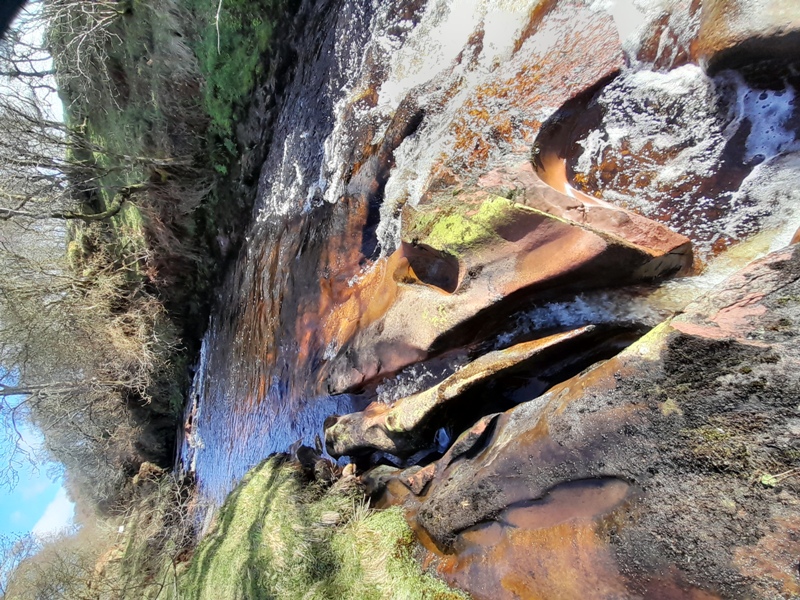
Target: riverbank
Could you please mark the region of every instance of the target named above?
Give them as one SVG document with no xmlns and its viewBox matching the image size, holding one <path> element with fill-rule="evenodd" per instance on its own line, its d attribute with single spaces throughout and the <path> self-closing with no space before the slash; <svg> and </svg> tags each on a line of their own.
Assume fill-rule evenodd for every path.
<svg viewBox="0 0 800 600">
<path fill-rule="evenodd" d="M 74 460 L 63 450 L 55 450 L 54 458 L 65 463 L 79 495 L 113 513 L 125 504 L 125 489 L 143 461 L 170 467 L 182 433 L 182 413 L 189 382 L 189 367 L 195 358 L 227 257 L 237 252 L 254 201 L 258 159 L 245 167 L 240 160 L 246 144 L 248 152 L 262 155 L 270 137 L 261 131 L 255 143 L 247 112 L 255 86 L 273 85 L 272 106 L 279 102 L 283 77 L 291 65 L 291 56 L 282 50 L 291 40 L 298 3 L 279 1 L 258 9 L 258 19 L 251 18 L 256 6 L 249 2 L 228 3 L 218 15 L 216 3 L 191 0 L 148 0 L 101 4 L 81 15 L 79 5 L 54 4 L 44 11 L 48 44 L 71 142 L 67 158 L 91 174 L 71 181 L 86 217 L 69 221 L 67 258 L 69 271 L 85 276 L 90 289 L 103 289 L 108 314 L 93 317 L 114 327 L 116 346 L 97 350 L 112 355 L 124 344 L 131 355 L 143 358 L 133 378 L 113 373 L 125 367 L 108 368 L 110 379 L 132 383 L 104 386 L 110 403 L 122 403 L 126 408 L 116 417 L 131 424 L 125 431 L 117 427 L 111 437 L 111 448 L 88 441 L 96 454 L 116 454 L 114 473 L 85 473 L 86 460 Z M 47 436 L 65 436 L 77 444 L 74 432 L 35 415 Z M 99 476 L 114 482 L 96 486 Z"/>
<path fill-rule="evenodd" d="M 216 18 L 222 4 L 168 4 L 174 15 L 153 23 L 150 4 L 124 4 L 107 35 L 139 41 L 109 49 L 107 111 L 125 112 L 116 122 L 86 110 L 70 117 L 85 150 L 81 163 L 105 168 L 74 231 L 74 272 L 85 273 L 86 290 L 107 290 L 102 303 L 90 292 L 75 297 L 101 325 L 81 331 L 91 355 L 124 357 L 111 364 L 89 361 L 104 378 L 67 398 L 106 398 L 115 409 L 86 445 L 110 464 L 91 463 L 90 493 L 115 488 L 117 501 L 104 500 L 106 535 L 89 549 L 84 586 L 154 598 L 459 597 L 430 575 L 477 598 L 789 598 L 798 594 L 798 353 L 794 343 L 800 312 L 800 250 L 791 245 L 800 203 L 800 81 L 793 56 L 765 59 L 750 40 L 784 34 L 761 22 L 754 34 L 743 11 L 718 10 L 725 0 L 651 6 L 634 38 L 624 40 L 610 3 L 565 0 L 497 5 L 493 2 L 303 2 L 285 13 L 285 28 L 231 0 L 233 24 Z M 165 419 L 184 440 L 186 476 L 143 461 L 143 451 L 170 438 L 144 426 L 169 394 L 152 374 L 176 374 L 207 323 L 184 423 Z M 729 24 L 738 70 L 717 72 L 721 58 L 703 53 L 704 24 L 723 15 Z M 68 417 L 61 452 L 86 432 Z M 118 145 L 117 125 L 144 145 Z M 72 89 L 75 107 L 97 90 Z M 739 0 L 755 15 L 764 0 Z M 239 103 L 256 80 L 248 107 Z M 769 2 L 799 16 L 788 2 Z M 202 501 L 221 509 L 203 513 Z"/>
<path fill-rule="evenodd" d="M 258 171 L 271 135 L 264 123 L 281 100 L 282 87 L 292 68 L 294 33 L 304 19 L 298 2 L 228 2 L 220 12 L 216 3 L 199 0 L 126 0 L 93 4 L 49 2 L 29 13 L 11 32 L 46 31 L 41 54 L 52 56 L 52 69 L 21 68 L 31 48 L 20 45 L 6 74 L 22 90 L 3 105 L 3 116 L 36 129 L 18 142 L 42 153 L 21 165 L 19 179 L 31 179 L 27 164 L 50 165 L 60 193 L 35 198 L 41 212 L 2 207 L 5 222 L 42 233 L 20 235 L 14 259 L 27 261 L 6 287 L 21 293 L 4 297 L 4 322 L 13 314 L 15 328 L 3 327 L 4 348 L 24 337 L 26 344 L 3 362 L 19 369 L 18 392 L 31 394 L 24 413 L 44 434 L 47 459 L 63 465 L 68 493 L 78 505 L 79 533 L 47 541 L 38 555 L 58 558 L 64 550 L 78 557 L 69 585 L 99 585 L 113 595 L 124 589 L 133 597 L 158 585 L 161 567 L 184 562 L 197 541 L 193 480 L 170 472 L 184 433 L 183 414 L 191 370 L 226 261 L 237 252 L 250 217 Z M 30 557 L 17 579 L 23 597 L 55 576 L 55 565 Z M 43 84 L 56 86 L 64 108 L 63 123 L 44 119 L 48 109 L 36 92 Z M 49 253 L 46 264 L 37 257 L 44 247 Z M 253 97 L 257 85 L 263 96 Z"/>
</svg>

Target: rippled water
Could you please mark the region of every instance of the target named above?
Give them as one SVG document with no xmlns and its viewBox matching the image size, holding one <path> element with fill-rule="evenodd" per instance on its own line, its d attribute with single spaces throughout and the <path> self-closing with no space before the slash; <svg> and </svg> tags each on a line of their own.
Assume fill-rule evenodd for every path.
<svg viewBox="0 0 800 600">
<path fill-rule="evenodd" d="M 392 251 L 398 244 L 400 205 L 418 203 L 432 182 L 446 179 L 445 162 L 459 178 L 474 178 L 493 166 L 526 159 L 539 127 L 569 98 L 594 82 L 580 79 L 582 73 L 614 71 L 620 52 L 586 54 L 571 51 L 577 32 L 599 44 L 617 35 L 608 2 L 561 2 L 543 17 L 535 16 L 547 2 L 532 0 L 411 0 L 389 3 L 378 0 L 332 0 L 315 2 L 295 76 L 279 112 L 272 144 L 259 181 L 259 197 L 244 247 L 222 286 L 203 344 L 186 415 L 187 426 L 181 461 L 196 473 L 202 494 L 218 503 L 249 468 L 274 451 L 285 451 L 299 439 L 312 446 L 326 416 L 361 409 L 363 397 L 327 394 L 327 362 L 338 351 L 328 315 L 352 297 L 356 281 L 373 268 L 373 260 Z M 762 90 L 729 73 L 710 79 L 694 66 L 658 74 L 634 59 L 633 66 L 604 89 L 597 100 L 605 109 L 605 119 L 579 143 L 583 151 L 571 157 L 570 175 L 583 174 L 588 191 L 663 220 L 699 240 L 702 256 L 713 257 L 718 239 L 738 240 L 764 228 L 773 232 L 713 258 L 703 277 L 671 283 L 654 296 L 646 290 L 586 293 L 569 300 L 524 310 L 508 316 L 508 329 L 487 342 L 495 349 L 542 329 L 624 321 L 653 324 L 741 263 L 789 240 L 799 190 L 794 86 Z M 442 379 L 467 361 L 466 353 L 456 353 L 437 364 L 413 365 L 376 387 L 377 398 L 388 403 Z M 727 167 L 725 148 L 737 139 L 746 169 L 736 186 L 722 189 L 724 213 L 706 210 L 707 190 L 683 186 L 682 181 L 707 179 Z M 624 147 L 644 156 L 643 161 L 612 172 L 610 180 L 596 177 L 596 166 Z M 643 178 L 636 175 L 655 150 L 669 155 L 669 162 Z M 565 76 L 548 76 L 547 66 L 558 63 Z M 676 20 L 676 31 L 697 25 Z M 531 30 L 534 17 L 544 20 Z"/>
</svg>

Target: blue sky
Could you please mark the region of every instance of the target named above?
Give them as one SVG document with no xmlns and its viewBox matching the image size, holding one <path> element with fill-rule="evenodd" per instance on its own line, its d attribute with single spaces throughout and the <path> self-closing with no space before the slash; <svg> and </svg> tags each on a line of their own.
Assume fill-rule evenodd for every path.
<svg viewBox="0 0 800 600">
<path fill-rule="evenodd" d="M 71 525 L 74 514 L 74 505 L 68 498 L 60 477 L 45 465 L 37 466 L 23 460 L 18 470 L 19 480 L 12 490 L 0 486 L 0 534 L 23 534 L 31 532 L 40 536 L 55 532 Z M 26 450 L 35 452 L 37 446 L 41 445 L 41 437 L 29 428 L 22 428 L 23 438 L 20 442 Z M 10 443 L 16 436 L 13 431 L 0 431 L 0 460 L 7 461 L 10 456 Z M 0 427 L 9 427 L 9 422 L 3 418 L 0 422 Z"/>
<path fill-rule="evenodd" d="M 60 478 L 53 478 L 48 475 L 47 465 L 42 465 L 37 468 L 24 461 L 18 471 L 19 481 L 12 491 L 0 486 L 0 534 L 21 533 L 31 532 L 41 535 L 59 530 L 70 525 L 74 514 L 74 506 L 68 499 Z M 11 449 L 9 445 L 16 435 L 7 419 L 0 419 L 0 464 L 8 461 L 11 455 Z M 63 106 L 55 93 L 49 93 L 41 98 L 45 109 L 49 109 L 50 117 L 60 121 L 63 117 Z M 35 450 L 41 443 L 41 435 L 27 427 L 23 427 L 22 432 L 27 450 Z M 42 45 L 43 28 L 37 27 L 28 32 L 24 41 L 34 45 Z M 38 68 L 47 69 L 52 65 L 47 63 L 37 63 Z M 9 405 L 14 405 L 13 398 L 5 398 Z M 38 4 L 33 7 L 34 11 L 40 9 Z M 29 9 L 22 14 L 32 15 Z M 55 82 L 51 79 L 49 83 L 54 86 Z"/>
<path fill-rule="evenodd" d="M 74 507 L 60 481 L 53 482 L 42 469 L 35 473 L 32 468 L 26 468 L 15 488 L 11 491 L 5 490 L 0 491 L 0 534 L 26 533 L 32 532 L 40 536 L 70 526 L 74 512 Z"/>
</svg>

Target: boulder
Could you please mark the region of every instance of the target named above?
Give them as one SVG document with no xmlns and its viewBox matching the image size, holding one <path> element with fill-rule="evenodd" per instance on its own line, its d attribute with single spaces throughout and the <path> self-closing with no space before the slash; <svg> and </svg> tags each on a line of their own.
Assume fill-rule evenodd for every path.
<svg viewBox="0 0 800 600">
<path fill-rule="evenodd" d="M 430 549 L 429 559 L 442 576 L 479 598 L 516 598 L 520 589 L 532 597 L 586 597 L 592 585 L 601 597 L 638 598 L 786 598 L 800 592 L 796 561 L 800 551 L 800 435 L 800 350 L 795 339 L 800 312 L 800 251 L 795 245 L 756 262 L 610 360 L 568 380 L 543 395 L 489 420 L 461 437 L 436 465 L 425 486 L 411 485 L 403 471 L 385 481 L 392 501 L 404 503 Z"/>
<path fill-rule="evenodd" d="M 795 61 L 800 53 L 800 4 L 792 0 L 704 0 L 702 4 L 699 35 L 693 46 L 693 55 L 711 74 L 727 68 L 736 68 L 764 60 Z"/>
<path fill-rule="evenodd" d="M 468 346 L 502 330 L 509 315 L 522 306 L 570 297 L 581 291 L 659 279 L 691 268 L 692 258 L 690 241 L 651 221 L 598 201 L 563 198 L 545 186 L 517 193 L 521 202 L 479 190 L 438 197 L 415 209 L 405 209 L 402 246 L 394 253 L 380 262 L 356 284 L 350 302 L 333 309 L 324 330 L 339 331 L 337 356 L 330 362 L 329 390 L 333 392 L 349 391 L 449 348 Z"/>
</svg>

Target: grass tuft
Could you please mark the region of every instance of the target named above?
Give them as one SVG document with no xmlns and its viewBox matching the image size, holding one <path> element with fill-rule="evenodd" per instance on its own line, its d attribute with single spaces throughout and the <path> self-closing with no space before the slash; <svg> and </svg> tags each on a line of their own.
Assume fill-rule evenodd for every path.
<svg viewBox="0 0 800 600">
<path fill-rule="evenodd" d="M 371 510 L 357 494 L 323 492 L 313 487 L 302 487 L 298 469 L 270 458 L 251 471 L 231 494 L 219 513 L 215 526 L 199 546 L 188 569 L 177 585 L 180 598 L 207 599 L 267 599 L 416 600 L 420 599 L 445 600 L 466 598 L 463 594 L 450 589 L 442 582 L 423 572 L 413 558 L 414 537 L 399 508 L 380 511 Z"/>
</svg>

